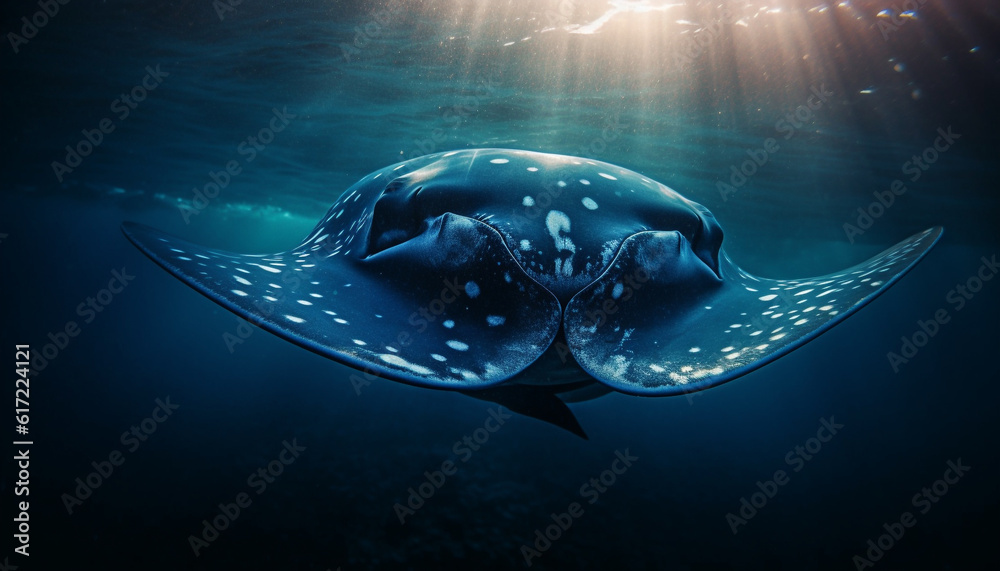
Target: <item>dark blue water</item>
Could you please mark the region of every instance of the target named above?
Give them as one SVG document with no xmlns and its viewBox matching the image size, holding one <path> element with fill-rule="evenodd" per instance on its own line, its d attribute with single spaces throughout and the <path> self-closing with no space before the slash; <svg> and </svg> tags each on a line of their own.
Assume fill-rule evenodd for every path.
<svg viewBox="0 0 1000 571">
<path fill-rule="evenodd" d="M 28 484 L 18 483 L 17 446 L 9 444 L 0 482 L 5 528 L 0 562 L 24 569 L 434 569 L 525 568 L 560 569 L 858 569 L 869 556 L 875 569 L 992 569 L 998 518 L 996 332 L 1000 314 L 1000 281 L 971 282 L 998 253 L 998 10 L 991 2 L 927 3 L 902 16 L 908 5 L 877 2 L 696 3 L 575 1 L 269 2 L 73 2 L 43 19 L 35 2 L 14 2 L 3 16 L 0 253 L 3 337 L 11 369 L 16 344 L 31 344 L 30 429 L 30 460 Z M 461 443 L 491 418 L 489 402 L 375 379 L 367 386 L 351 385 L 351 370 L 256 329 L 241 329 L 237 318 L 164 272 L 121 237 L 120 223 L 138 221 L 198 243 L 243 252 L 283 251 L 298 242 L 346 188 L 371 171 L 424 153 L 478 147 L 503 147 L 586 156 L 638 171 L 709 207 L 726 231 L 725 248 L 742 267 L 761 276 L 814 276 L 854 265 L 927 226 L 945 226 L 944 239 L 908 276 L 858 314 L 790 355 L 731 383 L 683 398 L 645 399 L 615 394 L 571 406 L 590 439 L 514 414 L 475 451 Z M 458 467 L 402 524 L 396 506 L 450 460 Z M 940 310 L 949 318 L 907 363 L 887 358 Z M 239 170 L 199 214 L 186 216 L 200 192 L 234 161 Z M 871 221 L 857 219 L 898 178 L 907 189 Z M 15 552 L 19 501 L 29 501 L 29 556 Z M 627 452 L 635 459 L 606 487 L 585 486 Z M 812 454 L 795 448 L 813 445 L 823 422 L 844 425 Z M 550 544 L 536 539 L 556 520 L 572 524 Z M 766 158 L 745 181 L 732 174 L 754 156 Z M 958 478 L 948 462 L 970 466 Z"/>
</svg>

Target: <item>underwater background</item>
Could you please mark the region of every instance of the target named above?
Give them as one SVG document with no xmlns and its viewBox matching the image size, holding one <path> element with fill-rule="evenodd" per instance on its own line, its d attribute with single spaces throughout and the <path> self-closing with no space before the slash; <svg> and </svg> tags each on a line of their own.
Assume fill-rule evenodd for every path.
<svg viewBox="0 0 1000 571">
<path fill-rule="evenodd" d="M 1 472 L 3 569 L 511 569 L 993 569 L 1000 514 L 997 364 L 1000 286 L 997 273 L 1000 154 L 1000 6 L 987 0 L 722 2 L 585 0 L 438 0 L 381 2 L 208 0 L 154 2 L 45 0 L 5 4 L 0 152 L 0 312 L 8 380 L 16 380 L 15 344 L 31 345 L 29 433 L 17 435 L 15 407 L 5 410 L 10 438 Z M 351 370 L 246 324 L 147 260 L 119 231 L 122 221 L 136 221 L 211 247 L 251 253 L 278 252 L 298 243 L 347 187 L 376 169 L 429 152 L 496 146 L 575 155 L 631 168 L 710 208 L 726 232 L 725 249 L 742 268 L 765 277 L 809 277 L 847 268 L 930 226 L 944 226 L 942 241 L 899 283 L 842 324 L 782 359 L 715 389 L 675 398 L 637 398 L 615 393 L 571 406 L 590 439 L 514 414 L 474 450 L 462 442 L 486 424 L 496 406 L 464 396 L 385 381 L 351 382 Z M 198 199 L 232 162 L 239 167 L 214 197 Z M 409 497 L 430 480 L 434 494 L 420 502 Z M 879 205 L 898 178 L 907 189 Z M 839 426 L 825 444 L 814 438 L 827 425 Z M 436 474 L 448 460 L 458 469 L 446 477 Z"/>
</svg>

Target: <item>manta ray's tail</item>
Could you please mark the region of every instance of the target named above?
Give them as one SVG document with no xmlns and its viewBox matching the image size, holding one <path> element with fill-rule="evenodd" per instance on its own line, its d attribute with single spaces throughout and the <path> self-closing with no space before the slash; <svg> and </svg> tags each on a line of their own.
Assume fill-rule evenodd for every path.
<svg viewBox="0 0 1000 571">
<path fill-rule="evenodd" d="M 564 429 L 586 440 L 589 438 L 569 407 L 551 388 L 539 386 L 511 384 L 475 391 L 462 391 L 467 395 L 478 399 L 496 403 L 516 413 L 534 418 L 554 425 Z"/>
</svg>

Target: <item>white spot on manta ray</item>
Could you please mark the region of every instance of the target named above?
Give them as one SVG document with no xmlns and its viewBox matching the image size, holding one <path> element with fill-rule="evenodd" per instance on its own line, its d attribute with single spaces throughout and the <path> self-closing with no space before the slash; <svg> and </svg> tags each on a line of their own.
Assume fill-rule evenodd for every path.
<svg viewBox="0 0 1000 571">
<path fill-rule="evenodd" d="M 465 285 L 465 291 L 467 295 L 471 298 L 477 298 L 481 291 L 478 285 L 475 281 L 469 280 Z"/>
<path fill-rule="evenodd" d="M 524 251 L 530 251 L 532 248 L 530 240 L 526 239 L 524 239 L 520 241 L 520 249 Z"/>
<path fill-rule="evenodd" d="M 495 158 L 497 159 L 492 159 L 490 162 L 494 164 L 504 164 L 509 163 L 509 159 L 501 158 Z"/>
<path fill-rule="evenodd" d="M 569 233 L 571 230 L 571 222 L 568 216 L 563 212 L 556 210 L 551 210 L 546 217 L 545 223 L 548 230 L 554 241 L 557 250 L 571 252 L 570 256 L 564 260 L 561 258 L 557 258 L 555 264 L 557 274 L 567 277 L 572 277 L 572 256 L 576 251 L 576 247 L 572 240 L 567 236 L 562 235 L 561 232 Z"/>
<path fill-rule="evenodd" d="M 531 207 L 535 205 L 535 202 L 533 198 L 529 196 L 525 196 L 522 201 L 522 205 L 526 207 Z"/>
<path fill-rule="evenodd" d="M 493 327 L 501 325 L 505 323 L 506 318 L 502 316 L 492 315 L 488 315 L 486 319 L 489 326 Z"/>
<path fill-rule="evenodd" d="M 446 320 L 441 324 L 446 328 L 450 329 L 455 326 L 455 322 L 454 321 L 449 319 L 450 320 Z"/>
<path fill-rule="evenodd" d="M 463 379 L 473 381 L 480 380 L 480 377 L 473 372 L 466 369 L 460 369 L 452 368 L 451 371 L 452 373 L 462 375 Z"/>
<path fill-rule="evenodd" d="M 383 361 L 391 365 L 405 369 L 417 374 L 424 375 L 433 375 L 434 371 L 425 367 L 411 363 L 408 361 L 396 355 L 389 353 L 391 354 L 380 354 L 379 358 Z"/>
<path fill-rule="evenodd" d="M 597 203 L 592 199 L 588 197 L 584 197 L 581 202 L 586 208 L 590 210 L 594 210 L 598 209 Z"/>
<path fill-rule="evenodd" d="M 453 349 L 457 351 L 466 351 L 469 349 L 469 345 L 460 341 L 456 340 L 446 340 L 446 345 Z"/>
<path fill-rule="evenodd" d="M 624 287 L 621 282 L 617 282 L 614 286 L 612 292 L 612 296 L 615 300 L 619 299 L 623 292 Z"/>
</svg>

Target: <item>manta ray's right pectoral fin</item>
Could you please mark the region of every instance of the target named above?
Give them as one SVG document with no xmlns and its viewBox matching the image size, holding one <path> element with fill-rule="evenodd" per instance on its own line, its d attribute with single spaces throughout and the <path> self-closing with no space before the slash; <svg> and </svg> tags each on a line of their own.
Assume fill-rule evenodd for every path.
<svg viewBox="0 0 1000 571">
<path fill-rule="evenodd" d="M 564 325 L 570 351 L 583 368 L 601 382 L 621 392 L 646 396 L 668 396 L 698 391 L 732 380 L 784 355 L 810 341 L 874 299 L 911 269 L 935 244 L 944 230 L 937 226 L 906 239 L 865 262 L 835 273 L 813 278 L 778 280 L 755 277 L 739 268 L 722 252 L 720 258 L 721 281 L 699 262 L 682 237 L 663 232 L 643 232 L 626 239 L 608 270 L 568 304 Z"/>
</svg>

